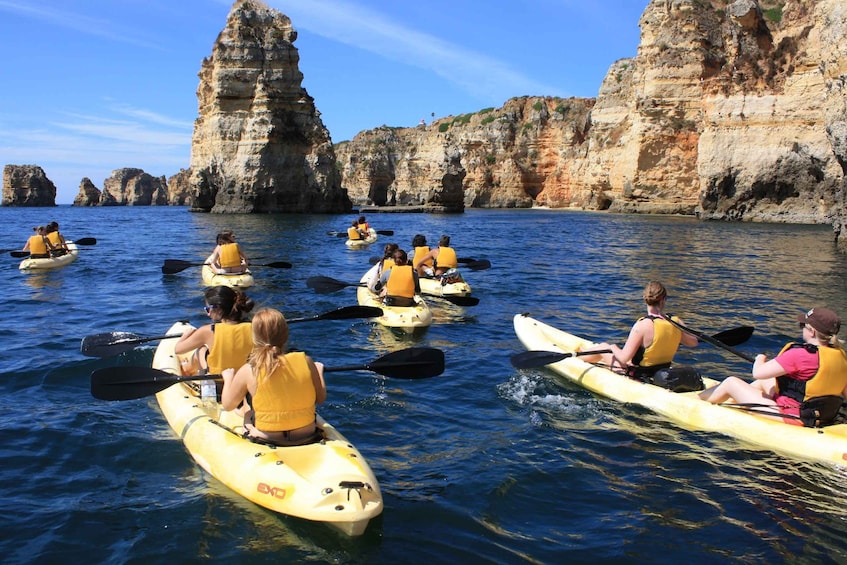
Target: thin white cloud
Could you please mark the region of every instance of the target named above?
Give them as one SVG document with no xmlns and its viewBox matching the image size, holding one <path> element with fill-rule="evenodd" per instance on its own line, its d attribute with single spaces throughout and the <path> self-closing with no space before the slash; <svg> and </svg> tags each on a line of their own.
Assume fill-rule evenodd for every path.
<svg viewBox="0 0 847 565">
<path fill-rule="evenodd" d="M 516 94 L 563 94 L 560 87 L 543 84 L 513 69 L 506 63 L 427 33 L 421 32 L 394 21 L 380 13 L 366 7 L 343 0 L 317 0 L 301 1 L 269 0 L 268 4 L 289 16 L 296 27 L 344 44 L 369 51 L 387 59 L 428 70 L 453 83 L 476 97 L 502 99 Z M 503 97 L 502 92 L 510 93 Z"/>
<path fill-rule="evenodd" d="M 161 50 L 159 45 L 132 34 L 133 28 L 121 27 L 109 21 L 59 9 L 54 7 L 34 6 L 29 4 L 7 0 L 0 0 L 0 12 L 6 12 L 33 19 L 86 34 L 103 38 L 118 42 L 130 44 L 146 48 Z"/>
</svg>

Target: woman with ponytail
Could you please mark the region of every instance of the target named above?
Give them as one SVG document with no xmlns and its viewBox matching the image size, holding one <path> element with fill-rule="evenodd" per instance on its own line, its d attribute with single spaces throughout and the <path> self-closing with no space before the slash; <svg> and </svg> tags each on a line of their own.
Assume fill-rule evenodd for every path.
<svg viewBox="0 0 847 565">
<path fill-rule="evenodd" d="M 209 287 L 204 293 L 205 303 L 204 310 L 212 322 L 195 329 L 187 329 L 175 346 L 175 354 L 181 354 L 196 350 L 196 360 L 201 371 L 219 375 L 223 369 L 230 367 L 240 367 L 247 359 L 253 347 L 252 333 L 249 320 L 245 320 L 245 315 L 251 311 L 255 304 L 245 294 L 226 286 Z"/>
<path fill-rule="evenodd" d="M 248 362 L 236 370 L 229 368 L 222 372 L 224 383 L 221 402 L 224 410 L 236 410 L 240 405 L 248 435 L 282 446 L 310 443 L 320 436 L 321 431 L 316 424 L 316 405 L 326 400 L 326 390 L 323 374 L 323 364 L 315 362 L 303 352 L 286 353 L 285 349 L 289 336 L 288 325 L 282 313 L 274 309 L 262 309 L 255 314 L 252 323 L 253 340 L 254 346 Z"/>
</svg>

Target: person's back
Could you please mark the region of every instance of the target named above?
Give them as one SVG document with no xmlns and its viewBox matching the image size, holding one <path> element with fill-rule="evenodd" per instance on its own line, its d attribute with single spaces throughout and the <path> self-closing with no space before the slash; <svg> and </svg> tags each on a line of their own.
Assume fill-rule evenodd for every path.
<svg viewBox="0 0 847 565">
<path fill-rule="evenodd" d="M 218 375 L 223 369 L 239 367 L 245 362 L 253 348 L 251 322 L 240 322 L 238 323 L 216 323 L 212 325 L 212 330 L 215 335 L 213 343 L 209 350 L 207 361 L 209 373 Z"/>
<path fill-rule="evenodd" d="M 37 233 L 29 237 L 22 251 L 29 251 L 31 258 L 47 258 L 50 256 L 48 242 L 45 235 L 45 230 L 44 226 L 38 226 L 32 229 Z"/>
<path fill-rule="evenodd" d="M 421 234 L 416 234 L 412 240 L 413 254 L 412 259 L 415 269 L 419 276 L 434 276 L 433 265 L 433 259 L 430 255 L 430 249 L 426 242 L 425 236 Z"/>
<path fill-rule="evenodd" d="M 386 305 L 392 306 L 409 307 L 415 305 L 414 296 L 420 292 L 418 276 L 413 267 L 407 264 L 407 256 L 404 250 L 399 249 L 394 252 L 394 266 L 387 272 L 382 275 L 381 280 L 383 285 L 382 294 Z"/>
<path fill-rule="evenodd" d="M 354 220 L 350 226 L 347 231 L 348 239 L 353 241 L 357 241 L 363 239 L 362 233 L 360 231 L 358 227 L 358 222 Z"/>
</svg>

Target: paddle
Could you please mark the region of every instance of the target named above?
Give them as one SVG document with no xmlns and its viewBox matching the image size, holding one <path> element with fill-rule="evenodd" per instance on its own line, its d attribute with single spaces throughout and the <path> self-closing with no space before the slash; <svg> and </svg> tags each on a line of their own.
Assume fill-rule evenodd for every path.
<svg viewBox="0 0 847 565">
<path fill-rule="evenodd" d="M 91 395 L 102 400 L 131 400 L 155 394 L 179 382 L 220 378 L 220 375 L 180 376 L 165 371 L 144 367 L 108 367 L 95 370 L 91 374 Z M 323 372 L 362 371 L 371 371 L 387 377 L 413 380 L 429 378 L 442 374 L 444 370 L 444 354 L 442 350 L 434 348 L 409 348 L 387 354 L 367 364 L 336 367 L 325 367 Z"/>
<path fill-rule="evenodd" d="M 475 261 L 468 262 L 463 266 L 475 271 L 479 270 L 483 270 L 487 269 L 491 267 L 490 261 L 486 260 L 481 260 Z"/>
<path fill-rule="evenodd" d="M 342 237 L 346 238 L 348 236 L 347 232 L 329 231 L 328 230 L 327 235 L 338 237 Z M 376 233 L 380 235 L 390 236 L 394 235 L 394 230 L 375 230 L 375 234 Z"/>
<path fill-rule="evenodd" d="M 105 357 L 118 355 L 131 350 L 140 344 L 165 339 L 179 338 L 183 334 L 170 334 L 158 336 L 143 337 L 132 333 L 124 332 L 109 332 L 83 337 L 80 348 L 81 354 L 92 357 Z M 377 307 L 356 305 L 343 307 L 332 311 L 309 317 L 297 318 L 286 320 L 289 324 L 293 323 L 326 320 L 337 320 L 378 317 L 384 313 Z"/>
<path fill-rule="evenodd" d="M 672 325 L 685 332 L 695 336 L 699 339 L 723 349 L 749 362 L 753 363 L 756 359 L 749 355 L 735 349 L 720 339 L 716 339 L 722 334 L 718 334 L 714 336 L 709 336 L 678 323 L 669 318 L 666 318 Z M 733 343 L 736 345 L 744 342 Z M 750 332 L 752 336 L 752 328 Z"/>
<path fill-rule="evenodd" d="M 68 243 L 73 243 L 77 245 L 87 246 L 91 246 L 96 245 L 97 241 L 95 237 L 88 237 L 73 241 L 68 241 Z M 24 258 L 30 256 L 30 252 L 26 251 L 6 250 L 0 250 L 4 253 L 8 251 L 12 257 L 20 258 Z"/>
<path fill-rule="evenodd" d="M 314 277 L 309 277 L 306 282 L 307 286 L 319 294 L 328 294 L 342 289 L 346 287 L 365 287 L 366 283 L 362 282 L 356 283 L 348 283 L 324 276 L 318 276 Z M 476 306 L 479 302 L 479 298 L 468 296 L 442 295 L 433 295 L 427 294 L 427 296 L 434 296 L 460 306 Z"/>
<path fill-rule="evenodd" d="M 557 362 L 570 357 L 605 353 L 611 353 L 611 349 L 580 352 L 575 352 L 528 351 L 515 354 L 510 357 L 511 364 L 518 369 L 536 368 Z M 755 327 L 749 326 L 743 326 L 726 330 L 712 336 L 703 336 L 704 341 L 711 340 L 718 343 L 720 347 L 727 347 L 731 345 L 738 345 L 747 341 L 752 335 Z M 682 331 L 690 331 L 686 329 Z"/>
<path fill-rule="evenodd" d="M 190 267 L 209 265 L 208 263 L 192 263 L 187 261 L 171 259 L 167 259 L 161 269 L 163 274 L 175 274 L 181 272 Z M 281 261 L 264 264 L 250 264 L 249 268 L 259 267 L 282 268 L 291 268 L 293 267 L 292 263 Z"/>
</svg>

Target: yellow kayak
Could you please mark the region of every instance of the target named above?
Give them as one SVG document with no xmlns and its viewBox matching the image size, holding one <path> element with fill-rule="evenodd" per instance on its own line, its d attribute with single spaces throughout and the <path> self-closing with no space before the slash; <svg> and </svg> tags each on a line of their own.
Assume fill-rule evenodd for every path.
<svg viewBox="0 0 847 565">
<path fill-rule="evenodd" d="M 27 258 L 22 260 L 19 265 L 19 270 L 26 271 L 56 269 L 67 265 L 73 262 L 78 258 L 79 250 L 77 246 L 72 242 L 66 242 L 68 249 L 68 253 L 59 257 L 41 258 Z"/>
<path fill-rule="evenodd" d="M 365 239 L 355 240 L 347 239 L 345 243 L 348 247 L 355 248 L 359 248 L 366 247 L 375 242 L 376 242 L 378 236 L 376 230 L 373 228 L 369 228 L 367 237 Z"/>
<path fill-rule="evenodd" d="M 245 273 L 237 274 L 221 274 L 215 273 L 213 269 L 208 265 L 204 265 L 201 269 L 202 280 L 206 286 L 227 286 L 238 289 L 252 287 L 255 281 L 252 274 L 248 269 Z"/>
<path fill-rule="evenodd" d="M 366 286 L 370 274 L 366 273 L 359 282 L 364 285 L 357 287 L 357 294 L 358 304 L 362 306 L 371 306 L 381 308 L 383 312 L 382 316 L 372 319 L 380 324 L 387 327 L 400 329 L 408 333 L 412 333 L 416 330 L 429 327 L 432 323 L 433 318 L 432 313 L 428 305 L 419 294 L 414 297 L 415 305 L 407 307 L 391 306 L 383 305 L 380 297 Z"/>
<path fill-rule="evenodd" d="M 696 392 L 675 393 L 663 388 L 631 379 L 602 367 L 588 363 L 577 357 L 570 357 L 545 367 L 584 388 L 614 400 L 641 405 L 676 422 L 687 429 L 716 432 L 739 439 L 759 447 L 803 459 L 821 461 L 843 465 L 847 464 L 847 424 L 838 424 L 817 429 L 788 424 L 776 419 L 762 416 L 743 409 L 711 404 L 699 399 Z M 514 317 L 514 329 L 519 340 L 527 349 L 565 353 L 589 346 L 591 342 L 546 324 L 526 315 L 520 314 Z M 706 387 L 715 385 L 719 381 L 703 378 Z"/>
<path fill-rule="evenodd" d="M 192 386 L 182 381 L 156 394 L 159 405 L 169 424 L 198 464 L 227 487 L 256 504 L 276 512 L 308 520 L 325 523 L 350 536 L 362 535 L 370 520 L 382 513 L 383 503 L 379 484 L 364 457 L 345 437 L 318 415 L 318 424 L 323 430 L 324 440 L 303 446 L 279 447 L 253 442 L 243 437 L 243 418 L 233 413 L 222 411 L 218 402 L 203 403 Z M 180 375 L 180 357 L 174 353 L 175 339 L 165 339 L 159 343 L 153 361 L 153 368 Z M 190 326 L 184 323 L 175 323 L 166 334 L 180 334 Z"/>
</svg>

